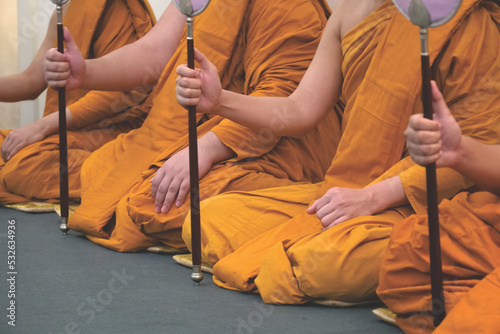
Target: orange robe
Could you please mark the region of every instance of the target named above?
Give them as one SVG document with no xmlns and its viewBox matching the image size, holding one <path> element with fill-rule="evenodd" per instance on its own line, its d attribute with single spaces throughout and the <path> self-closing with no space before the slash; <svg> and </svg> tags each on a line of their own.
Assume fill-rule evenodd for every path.
<svg viewBox="0 0 500 334">
<path fill-rule="evenodd" d="M 188 199 L 180 208 L 172 207 L 167 214 L 155 214 L 150 180 L 160 166 L 172 155 L 187 146 L 187 116 L 185 110 L 175 101 L 176 67 L 186 61 L 185 36 L 181 44 L 164 70 L 155 89 L 153 107 L 142 127 L 118 138 L 93 154 L 84 165 L 82 173 L 82 204 L 69 219 L 69 228 L 85 233 L 93 242 L 118 251 L 139 251 L 153 245 L 164 244 L 176 247 L 186 247 L 181 237 L 181 227 L 190 206 Z M 257 96 L 287 96 L 293 92 L 311 62 L 327 20 L 323 2 L 312 0 L 291 2 L 258 0 L 234 2 L 229 0 L 214 0 L 205 11 L 194 20 L 195 45 L 216 65 L 224 88 L 235 92 Z M 215 133 L 222 142 L 236 153 L 236 158 L 215 164 L 200 182 L 201 200 L 229 190 L 251 190 L 300 182 L 317 182 L 321 180 L 331 159 L 340 135 L 339 117 L 334 109 L 323 123 L 302 139 L 280 138 L 272 130 L 286 120 L 287 114 L 279 115 L 267 130 L 253 131 L 222 118 L 198 115 L 198 132 L 200 136 L 209 131 Z M 221 17 L 230 18 L 220 22 Z"/>
<path fill-rule="evenodd" d="M 405 156 L 403 132 L 412 113 L 420 111 L 420 47 L 418 30 L 399 13 L 391 2 L 387 1 L 344 36 L 341 44 L 343 81 L 341 100 L 346 102 L 342 124 L 343 132 L 334 158 L 323 183 L 316 185 L 297 185 L 244 193 L 228 193 L 202 203 L 202 246 L 204 260 L 213 264 L 214 280 L 219 286 L 244 291 L 258 290 L 265 302 L 286 304 L 301 303 L 322 298 L 353 302 L 375 298 L 380 266 L 394 225 L 411 214 L 425 212 L 425 170 Z M 490 16 L 497 7 L 491 2 L 469 1 L 464 2 L 457 16 L 448 24 L 430 31 L 430 54 L 434 76 L 463 132 L 483 142 L 496 143 L 500 140 L 500 126 L 497 109 L 500 104 L 500 86 L 487 83 L 496 83 L 500 75 L 498 68 L 500 58 L 496 52 L 500 40 L 496 23 Z M 316 215 L 308 215 L 305 211 L 309 204 L 333 187 L 361 188 L 399 174 L 410 204 L 386 210 L 374 215 L 354 218 L 324 231 Z M 440 169 L 438 173 L 439 195 L 441 199 L 451 197 L 471 183 L 451 169 Z M 184 239 L 188 244 L 190 238 L 189 227 L 186 219 Z"/>
<path fill-rule="evenodd" d="M 450 201 L 446 200 L 441 203 L 439 210 L 444 288 L 447 316 L 434 333 L 497 333 L 500 328 L 500 314 L 499 310 L 500 300 L 500 198 L 488 192 L 479 192 L 471 194 L 464 192 L 456 196 Z M 431 314 L 431 299 L 429 269 L 429 249 L 427 216 L 414 215 L 400 223 L 395 227 L 387 253 L 384 259 L 380 276 L 380 285 L 377 292 L 386 305 L 397 314 L 397 323 L 406 333 L 430 333 L 434 330 Z"/>
<path fill-rule="evenodd" d="M 132 92 L 107 92 L 78 89 L 66 93 L 66 102 L 74 121 L 73 129 L 68 132 L 69 195 L 73 198 L 80 198 L 80 170 L 83 162 L 92 152 L 122 133 L 138 127 L 142 122 L 149 111 L 147 86 Z M 155 22 L 154 14 L 146 0 L 72 0 L 62 22 L 70 31 L 85 58 L 97 58 L 135 41 L 147 33 Z M 14 204 L 32 201 L 42 201 L 57 202 L 59 197 L 59 138 L 57 133 L 41 141 L 28 146 L 19 151 L 10 161 L 4 162 L 0 157 L 0 204 Z M 58 111 L 58 92 L 48 87 L 44 115 Z M 0 134 L 0 145 L 10 131 L 4 129 Z"/>
</svg>

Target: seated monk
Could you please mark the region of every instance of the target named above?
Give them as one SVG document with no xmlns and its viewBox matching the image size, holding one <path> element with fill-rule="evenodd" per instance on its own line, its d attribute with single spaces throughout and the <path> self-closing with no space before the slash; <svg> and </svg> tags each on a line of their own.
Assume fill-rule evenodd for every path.
<svg viewBox="0 0 500 334">
<path fill-rule="evenodd" d="M 142 39 L 99 59 L 84 61 L 68 41 L 68 54 L 62 55 L 54 50 L 47 53 L 46 78 L 50 85 L 74 88 L 79 86 L 97 89 L 124 89 L 141 83 L 144 77 L 153 73 L 159 82 L 154 91 L 153 106 L 142 127 L 119 137 L 92 154 L 82 168 L 82 204 L 69 219 L 68 227 L 84 233 L 94 242 L 117 251 L 140 251 L 152 246 L 165 244 L 177 248 L 186 248 L 181 236 L 181 227 L 191 204 L 185 200 L 189 187 L 187 111 L 175 100 L 176 79 L 175 68 L 186 62 L 185 17 L 171 4 L 154 28 Z M 213 0 L 202 14 L 194 19 L 194 38 L 196 47 L 209 55 L 219 69 L 218 75 L 225 89 L 241 94 L 256 96 L 287 96 L 294 90 L 311 62 L 327 20 L 327 4 L 317 0 L 270 1 L 264 0 L 241 1 Z M 200 198 L 204 199 L 231 190 L 252 190 L 298 183 L 319 182 L 323 178 L 340 136 L 339 108 L 333 109 L 333 103 L 329 106 L 330 112 L 322 123 L 301 139 L 281 137 L 274 134 L 288 121 L 287 110 L 268 110 L 271 120 L 264 129 L 254 131 L 218 116 L 198 115 Z M 182 44 L 178 43 L 182 31 Z"/>
<path fill-rule="evenodd" d="M 433 91 L 434 120 L 428 120 L 419 115 L 413 115 L 405 133 L 411 157 L 417 164 L 424 165 L 435 162 L 437 167 L 451 167 L 470 179 L 479 189 L 471 192 L 461 192 L 452 199 L 443 201 L 439 207 L 439 214 L 445 301 L 448 315 L 434 333 L 497 333 L 500 328 L 500 315 L 498 307 L 500 303 L 500 199 L 500 145 L 486 145 L 462 134 L 459 126 L 451 114 L 435 83 Z M 430 267 L 427 219 L 426 215 L 414 215 L 395 225 L 386 256 L 382 263 L 378 293 L 386 305 L 397 314 L 396 323 L 407 333 L 433 333 L 430 281 L 429 273 Z"/>
<path fill-rule="evenodd" d="M 44 116 L 33 123 L 15 130 L 0 130 L 1 155 L 0 164 L 0 204 L 16 204 L 31 201 L 59 202 L 59 173 L 58 94 L 56 90 L 47 88 Z M 120 134 L 140 126 L 149 109 L 146 99 L 150 90 L 145 83 L 132 92 L 105 92 L 82 89 L 67 92 L 66 97 L 67 109 L 69 192 L 70 198 L 76 199 L 80 198 L 80 170 L 84 160 L 94 151 Z M 135 41 L 147 33 L 156 21 L 147 1 L 137 0 L 73 0 L 63 7 L 65 12 L 63 22 L 73 33 L 76 41 L 86 58 L 92 58 L 104 55 L 122 46 Z M 12 102 L 37 98 L 47 87 L 43 75 L 42 65 L 46 53 L 56 42 L 56 17 L 55 12 L 51 18 L 45 38 L 30 66 L 24 72 L 0 78 L 0 101 Z"/>
<path fill-rule="evenodd" d="M 345 302 L 357 302 L 375 299 L 381 263 L 394 225 L 412 214 L 426 212 L 425 169 L 411 161 L 405 148 L 404 132 L 410 115 L 421 112 L 420 46 L 417 28 L 400 14 L 391 1 L 347 1 L 340 1 L 330 18 L 312 64 L 295 92 L 287 98 L 256 98 L 221 90 L 213 67 L 201 53 L 196 53 L 201 68 L 193 71 L 184 66 L 179 68 L 178 101 L 185 105 L 196 104 L 199 111 L 217 114 L 256 129 L 270 124 L 268 110 L 286 110 L 289 116 L 287 124 L 280 128 L 280 134 L 298 136 L 319 122 L 338 98 L 345 106 L 342 122 L 342 135 L 324 182 L 311 185 L 295 185 L 249 192 L 230 192 L 207 200 L 201 203 L 202 255 L 204 261 L 213 264 L 214 280 L 219 286 L 244 291 L 258 290 L 265 302 L 283 304 L 305 303 L 313 299 L 333 299 Z M 433 74 L 463 133 L 479 141 L 491 144 L 500 142 L 500 87 L 496 83 L 500 78 L 500 55 L 495 51 L 500 45 L 499 23 L 500 9 L 495 1 L 465 0 L 456 15 L 448 24 L 430 30 L 430 56 Z M 472 185 L 468 179 L 453 169 L 443 168 L 438 171 L 439 199 L 449 198 Z M 183 227 L 183 239 L 189 245 L 190 227 L 187 219 Z"/>
</svg>

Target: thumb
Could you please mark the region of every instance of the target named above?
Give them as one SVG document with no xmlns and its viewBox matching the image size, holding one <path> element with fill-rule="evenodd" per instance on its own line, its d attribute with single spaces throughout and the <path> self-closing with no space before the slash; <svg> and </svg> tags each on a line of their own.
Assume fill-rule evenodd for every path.
<svg viewBox="0 0 500 334">
<path fill-rule="evenodd" d="M 446 117 L 451 114 L 445 101 L 440 91 L 439 90 L 435 81 L 431 81 L 432 99 L 433 108 L 435 113 L 436 114 L 434 118 L 440 119 L 444 117 Z"/>
<path fill-rule="evenodd" d="M 80 51 L 78 47 L 70 33 L 68 29 L 69 28 L 64 27 L 64 39 L 68 53 L 76 53 L 74 52 L 80 53 Z"/>
<path fill-rule="evenodd" d="M 200 68 L 203 70 L 210 70 L 212 66 L 214 66 L 208 59 L 205 55 L 196 48 L 195 48 L 194 52 L 196 63 L 197 61 L 200 66 Z"/>
</svg>

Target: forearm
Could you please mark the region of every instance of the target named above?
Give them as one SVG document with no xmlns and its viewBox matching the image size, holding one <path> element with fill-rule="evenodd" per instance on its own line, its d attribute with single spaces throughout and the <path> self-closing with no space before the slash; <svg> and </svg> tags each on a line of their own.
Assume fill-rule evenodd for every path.
<svg viewBox="0 0 500 334">
<path fill-rule="evenodd" d="M 307 110 L 296 101 L 293 96 L 287 97 L 257 97 L 244 95 L 225 90 L 223 90 L 220 97 L 220 101 L 212 113 L 222 116 L 247 127 L 253 130 L 269 129 L 278 136 L 285 136 L 300 137 L 315 126 L 319 120 L 313 113 L 308 115 Z"/>
<path fill-rule="evenodd" d="M 46 89 L 46 85 L 41 74 L 39 80 L 33 79 L 24 72 L 16 74 L 0 77 L 0 101 L 5 102 L 16 102 L 26 100 L 34 100 Z"/>
<path fill-rule="evenodd" d="M 185 17 L 171 4 L 158 22 L 148 34 L 134 43 L 124 46 L 100 58 L 94 59 L 86 60 L 87 69 L 85 78 L 82 87 L 93 90 L 102 90 L 111 91 L 139 89 L 142 87 L 150 87 L 155 84 L 164 68 L 179 45 L 180 38 L 184 25 Z"/>
<path fill-rule="evenodd" d="M 492 192 L 496 194 L 500 194 L 500 145 L 490 145 L 479 142 L 467 136 L 462 136 L 459 158 L 457 164 L 451 167 L 453 168 L 468 178 L 479 187 L 485 190 Z"/>
<path fill-rule="evenodd" d="M 365 189 L 370 191 L 374 205 L 375 212 L 380 212 L 385 210 L 391 208 L 403 205 L 408 203 L 408 200 L 405 194 L 401 180 L 399 176 L 394 176 L 390 178 L 370 185 Z"/>
<path fill-rule="evenodd" d="M 222 142 L 215 133 L 210 131 L 198 139 L 199 156 L 207 157 L 209 163 L 212 165 L 221 161 L 227 160 L 235 156 L 235 152 L 225 145 Z"/>
<path fill-rule="evenodd" d="M 59 113 L 55 112 L 39 119 L 32 124 L 36 126 L 37 131 L 41 133 L 45 138 L 57 132 L 59 128 Z M 73 122 L 73 118 L 69 108 L 66 108 L 66 119 L 67 129 L 71 129 Z"/>
</svg>

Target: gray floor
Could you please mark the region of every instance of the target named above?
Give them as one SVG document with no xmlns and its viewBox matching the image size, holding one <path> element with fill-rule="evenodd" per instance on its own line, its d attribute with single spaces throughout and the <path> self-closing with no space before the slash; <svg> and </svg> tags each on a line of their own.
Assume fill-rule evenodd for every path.
<svg viewBox="0 0 500 334">
<path fill-rule="evenodd" d="M 264 304 L 258 295 L 241 293 L 218 288 L 212 282 L 212 277 L 208 274 L 200 286 L 195 286 L 190 279 L 191 270 L 178 265 L 168 256 L 149 253 L 124 254 L 111 251 L 94 244 L 78 233 L 72 231 L 66 237 L 58 230 L 58 218 L 56 214 L 27 214 L 0 207 L 0 269 L 3 273 L 0 285 L 0 333 L 45 334 L 112 333 L 234 333 L 243 334 L 274 333 L 401 333 L 398 329 L 379 320 L 370 311 L 376 306 L 337 309 L 312 305 L 290 306 L 276 306 Z M 9 220 L 15 227 L 15 274 L 9 274 L 8 262 Z M 9 306 L 11 301 L 15 301 L 15 328 L 9 325 Z M 12 287 L 8 278 L 15 276 L 15 297 L 8 292 Z"/>
</svg>

